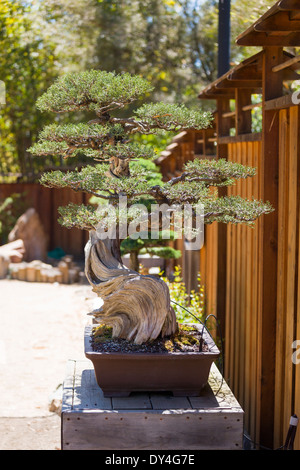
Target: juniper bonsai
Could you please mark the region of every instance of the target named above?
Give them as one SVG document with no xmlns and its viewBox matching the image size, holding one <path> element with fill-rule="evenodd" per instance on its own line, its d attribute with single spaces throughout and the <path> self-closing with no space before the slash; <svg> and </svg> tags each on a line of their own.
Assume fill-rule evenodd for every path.
<svg viewBox="0 0 300 470">
<path fill-rule="evenodd" d="M 99 227 L 110 229 L 107 211 L 117 207 L 120 196 L 126 197 L 127 207 L 133 207 L 143 196 L 155 204 L 164 204 L 184 208 L 187 203 L 194 209 L 199 202 L 203 205 L 204 222 L 208 224 L 215 222 L 252 224 L 259 216 L 272 210 L 270 204 L 254 200 L 246 200 L 240 197 L 218 197 L 218 187 L 233 184 L 237 179 L 250 177 L 255 174 L 255 169 L 221 159 L 217 160 L 205 160 L 195 159 L 186 163 L 182 173 L 161 184 L 153 184 L 148 178 L 144 167 L 138 165 L 139 158 L 154 159 L 153 151 L 146 146 L 133 141 L 134 134 L 153 134 L 163 131 L 176 131 L 204 129 L 211 125 L 212 117 L 209 112 L 190 110 L 183 105 L 164 103 L 147 103 L 135 110 L 130 117 L 120 111 L 152 90 L 151 84 L 138 76 L 91 70 L 86 72 L 69 74 L 58 79 L 37 101 L 38 110 L 58 113 L 81 112 L 94 113 L 93 119 L 81 124 L 52 124 L 45 127 L 39 137 L 39 141 L 29 150 L 35 155 L 58 155 L 67 158 L 81 154 L 91 158 L 91 164 L 75 171 L 54 171 L 45 173 L 40 180 L 43 185 L 53 188 L 69 188 L 95 196 L 103 202 L 106 212 L 92 205 L 80 205 L 70 204 L 59 209 L 60 214 L 59 223 L 68 228 L 75 227 L 89 231 L 90 237 L 85 249 L 85 273 L 94 290 L 103 300 L 103 305 L 92 312 L 96 321 L 113 328 L 113 336 L 123 338 L 140 344 L 161 336 L 169 336 L 177 331 L 177 323 L 166 284 L 159 278 L 149 275 L 141 275 L 121 264 L 120 245 L 122 239 L 119 208 L 115 237 L 99 237 Z"/>
<path fill-rule="evenodd" d="M 129 268 L 138 272 L 140 271 L 140 266 L 139 255 L 144 255 L 157 256 L 165 260 L 174 259 L 178 259 L 182 255 L 181 251 L 170 246 L 170 240 L 174 240 L 176 235 L 173 231 L 168 231 L 165 235 L 163 231 L 158 232 L 158 238 L 152 239 L 151 236 L 151 230 L 145 236 L 134 239 L 132 237 L 128 237 L 121 242 L 120 247 L 121 256 L 129 254 Z M 163 176 L 155 162 L 141 159 L 137 162 L 143 169 L 147 181 L 153 186 L 162 184 Z M 151 204 L 153 200 L 142 197 L 139 202 L 147 205 L 149 212 L 151 209 Z M 135 165 L 135 162 L 131 162 L 131 167 Z"/>
</svg>

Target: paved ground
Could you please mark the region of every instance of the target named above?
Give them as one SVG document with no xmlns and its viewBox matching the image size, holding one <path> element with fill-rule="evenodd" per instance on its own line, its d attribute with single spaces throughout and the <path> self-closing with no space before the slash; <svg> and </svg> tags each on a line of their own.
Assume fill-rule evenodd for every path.
<svg viewBox="0 0 300 470">
<path fill-rule="evenodd" d="M 49 405 L 57 388 L 63 383 L 67 359 L 84 359 L 83 338 L 84 327 L 91 319 L 85 314 L 91 310 L 96 297 L 89 285 L 68 285 L 33 283 L 11 280 L 0 280 L 0 390 L 0 450 L 60 450 L 60 417 L 58 413 L 49 411 Z"/>
</svg>

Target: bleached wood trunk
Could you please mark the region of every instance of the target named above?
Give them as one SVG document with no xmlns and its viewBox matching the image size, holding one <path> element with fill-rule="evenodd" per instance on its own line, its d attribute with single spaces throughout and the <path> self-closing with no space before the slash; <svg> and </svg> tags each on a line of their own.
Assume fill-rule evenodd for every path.
<svg viewBox="0 0 300 470">
<path fill-rule="evenodd" d="M 90 231 L 90 237 L 85 249 L 85 273 L 94 291 L 104 302 L 101 308 L 97 309 L 92 312 L 96 322 L 103 323 L 113 327 L 113 336 L 133 341 L 139 344 L 156 339 L 159 335 L 166 336 L 170 335 L 176 331 L 177 325 L 175 314 L 171 306 L 168 286 L 159 278 L 149 275 L 142 275 L 124 266 L 120 256 L 119 241 L 109 238 L 102 240 L 98 238 L 96 231 Z"/>
</svg>

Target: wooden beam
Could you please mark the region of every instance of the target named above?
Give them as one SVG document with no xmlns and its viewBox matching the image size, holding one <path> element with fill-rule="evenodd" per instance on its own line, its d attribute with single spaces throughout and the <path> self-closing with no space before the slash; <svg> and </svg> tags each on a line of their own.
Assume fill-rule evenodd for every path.
<svg viewBox="0 0 300 470">
<path fill-rule="evenodd" d="M 243 106 L 242 110 L 244 111 L 248 111 L 262 106 L 262 102 L 258 103 L 253 103 Z"/>
<path fill-rule="evenodd" d="M 295 106 L 295 103 L 292 102 L 292 95 L 290 94 L 288 95 L 280 96 L 280 97 L 265 101 L 264 104 L 264 109 L 268 111 L 282 109 L 287 108 L 291 106 Z"/>
<path fill-rule="evenodd" d="M 279 32 L 277 31 L 288 32 L 300 32 L 300 20 L 291 20 L 288 11 L 280 11 L 253 26 L 255 31 L 264 32 L 274 31 Z"/>
<path fill-rule="evenodd" d="M 228 111 L 230 112 L 226 112 L 222 114 L 222 118 L 225 119 L 223 118 L 227 119 L 226 118 L 235 116 L 235 113 L 237 112 L 233 111 Z"/>
<path fill-rule="evenodd" d="M 248 134 L 241 134 L 237 136 L 229 136 L 219 137 L 218 140 L 218 144 L 226 144 L 240 142 L 252 142 L 261 141 L 262 137 L 261 133 L 250 133 Z"/>
<path fill-rule="evenodd" d="M 300 10 L 299 5 L 299 1 L 297 0 L 282 0 L 278 3 L 277 7 L 278 9 L 283 10 Z"/>
<path fill-rule="evenodd" d="M 216 90 L 211 89 L 213 90 L 204 93 L 200 93 L 198 96 L 199 99 L 216 99 L 221 98 L 234 99 L 235 95 L 234 96 L 234 91 L 230 89 L 217 90 L 215 89 Z"/>
<path fill-rule="evenodd" d="M 256 64 L 254 65 L 250 65 L 239 69 L 234 71 L 228 75 L 228 80 L 254 80 L 258 81 L 257 80 L 261 81 L 262 77 L 262 72 L 257 69 L 257 65 Z"/>
<path fill-rule="evenodd" d="M 283 69 L 285 69 L 299 62 L 300 62 L 300 56 L 297 56 L 290 59 L 286 60 L 282 63 L 277 65 L 278 66 L 273 67 L 272 71 L 275 72 L 277 72 Z"/>
<path fill-rule="evenodd" d="M 216 83 L 216 87 L 217 89 L 236 88 L 250 88 L 254 89 L 261 88 L 262 84 L 262 80 L 224 80 L 217 84 Z"/>
<path fill-rule="evenodd" d="M 290 20 L 300 20 L 300 8 L 299 11 L 290 11 L 289 14 Z"/>
<path fill-rule="evenodd" d="M 300 41 L 299 32 L 295 33 L 287 33 L 283 36 L 271 36 L 264 32 L 259 32 L 252 30 L 252 31 L 243 36 L 239 37 L 236 41 L 237 44 L 243 46 L 276 46 L 281 47 L 296 46 L 300 46 Z"/>
</svg>

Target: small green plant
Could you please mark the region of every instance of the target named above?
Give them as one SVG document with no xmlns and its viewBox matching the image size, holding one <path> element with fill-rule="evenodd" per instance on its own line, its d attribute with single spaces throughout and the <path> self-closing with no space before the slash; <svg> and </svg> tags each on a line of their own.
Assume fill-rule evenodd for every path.
<svg viewBox="0 0 300 470">
<path fill-rule="evenodd" d="M 201 283 L 201 276 L 199 272 L 197 279 L 198 281 L 198 291 L 192 290 L 190 294 L 188 293 L 181 274 L 181 266 L 175 266 L 174 271 L 174 280 L 170 280 L 161 274 L 162 278 L 169 288 L 170 295 L 172 306 L 174 309 L 177 320 L 180 323 L 193 323 L 195 320 L 194 315 L 201 321 L 205 321 L 205 292 L 204 287 Z"/>
</svg>

